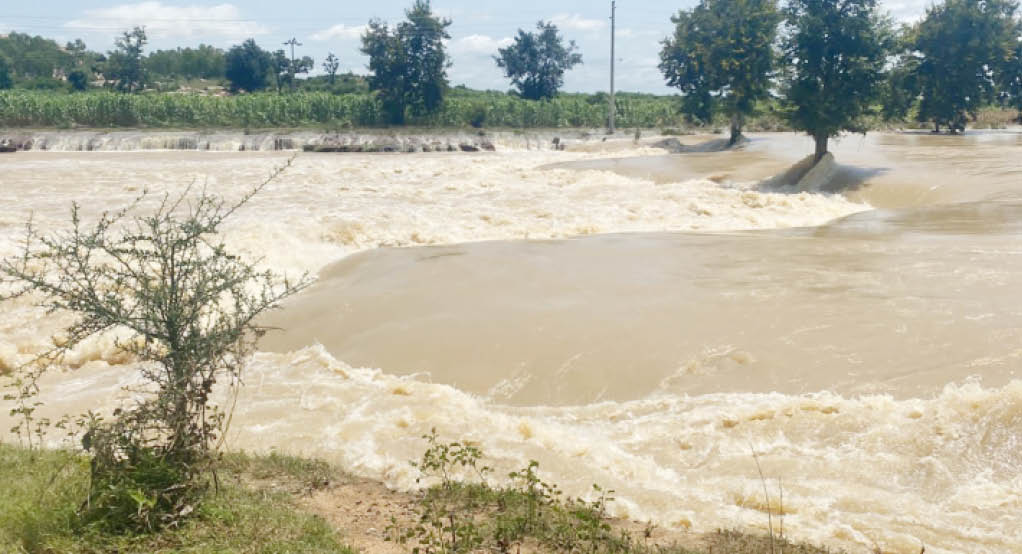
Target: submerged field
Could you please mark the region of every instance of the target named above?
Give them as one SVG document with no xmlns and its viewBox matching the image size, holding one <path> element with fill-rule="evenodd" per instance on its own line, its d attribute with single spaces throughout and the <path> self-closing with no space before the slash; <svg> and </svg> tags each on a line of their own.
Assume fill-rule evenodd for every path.
<svg viewBox="0 0 1022 554">
<path fill-rule="evenodd" d="M 409 461 L 421 454 L 421 436 L 435 427 L 444 438 L 476 441 L 502 474 L 538 459 L 543 477 L 573 495 L 588 495 L 594 482 L 616 491 L 609 513 L 692 534 L 734 527 L 766 531 L 768 506 L 755 459 L 758 455 L 770 493 L 783 491 L 786 535 L 859 552 L 1005 552 L 1021 552 L 1016 523 L 1022 517 L 1019 437 L 1022 433 L 1021 314 L 1016 297 L 1022 277 L 1019 135 L 987 132 L 958 137 L 894 134 L 847 137 L 834 149 L 838 163 L 820 186 L 805 191 L 768 181 L 810 151 L 808 142 L 792 135 L 758 134 L 744 151 L 675 156 L 631 140 L 572 140 L 563 153 L 538 143 L 497 141 L 494 153 L 305 154 L 232 222 L 225 237 L 232 246 L 278 271 L 318 274 L 319 284 L 273 317 L 285 331 L 267 338 L 246 379 L 228 446 L 319 456 L 354 474 L 406 491 L 417 487 Z M 133 199 L 141 189 L 179 191 L 193 182 L 234 197 L 293 154 L 198 152 L 50 152 L 12 153 L 2 160 L 6 184 L 0 192 L 0 255 L 15 252 L 21 225 L 31 212 L 37 224 L 59 229 L 73 200 L 90 216 Z M 80 347 L 66 373 L 50 376 L 42 394 L 49 414 L 111 408 L 128 397 L 120 388 L 133 382 L 130 363 L 109 339 Z M 46 345 L 62 321 L 18 302 L 0 311 L 0 367 L 9 367 Z"/>
</svg>

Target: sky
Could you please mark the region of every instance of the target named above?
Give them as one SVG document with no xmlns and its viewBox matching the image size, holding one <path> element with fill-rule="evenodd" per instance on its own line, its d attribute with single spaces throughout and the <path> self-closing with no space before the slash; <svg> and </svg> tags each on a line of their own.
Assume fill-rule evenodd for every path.
<svg viewBox="0 0 1022 554">
<path fill-rule="evenodd" d="M 314 57 L 318 73 L 322 62 L 331 51 L 340 59 L 341 71 L 366 72 L 367 59 L 358 52 L 364 25 L 373 18 L 397 24 L 414 0 L 256 0 L 252 1 L 152 0 L 137 2 L 85 0 L 44 0 L 33 2 L 1 1 L 0 6 L 0 34 L 11 30 L 52 38 L 62 43 L 81 37 L 92 50 L 109 51 L 119 32 L 144 24 L 149 38 L 148 50 L 210 44 L 224 49 L 252 37 L 265 49 L 277 50 L 292 36 L 302 43 L 295 55 Z M 477 0 L 432 0 L 434 13 L 452 20 L 448 50 L 453 64 L 449 71 L 450 82 L 480 89 L 507 90 L 510 85 L 492 59 L 498 48 L 508 45 L 519 29 L 533 30 L 539 20 L 555 22 L 566 40 L 576 40 L 584 62 L 566 75 L 564 90 L 574 92 L 608 91 L 610 66 L 610 0 L 520 0 L 496 2 Z M 697 0 L 617 0 L 616 88 L 621 91 L 670 93 L 657 67 L 661 41 L 672 32 L 671 15 L 694 5 Z M 882 7 L 898 21 L 918 20 L 932 0 L 880 0 Z"/>
</svg>

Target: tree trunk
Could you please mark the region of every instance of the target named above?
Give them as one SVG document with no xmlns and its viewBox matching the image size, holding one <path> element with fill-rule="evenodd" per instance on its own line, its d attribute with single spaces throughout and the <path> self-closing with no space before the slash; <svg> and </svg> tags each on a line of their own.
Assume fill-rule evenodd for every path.
<svg viewBox="0 0 1022 554">
<path fill-rule="evenodd" d="M 815 151 L 814 164 L 819 162 L 828 151 L 828 147 L 829 135 L 825 134 L 817 134 L 813 136 L 815 143 Z"/>
<path fill-rule="evenodd" d="M 728 145 L 731 146 L 735 145 L 742 136 L 743 118 L 741 114 L 736 113 L 731 116 L 730 125 L 730 137 Z"/>
<path fill-rule="evenodd" d="M 934 124 L 935 126 L 934 133 L 939 134 L 940 132 L 940 123 L 937 121 L 935 121 Z"/>
</svg>

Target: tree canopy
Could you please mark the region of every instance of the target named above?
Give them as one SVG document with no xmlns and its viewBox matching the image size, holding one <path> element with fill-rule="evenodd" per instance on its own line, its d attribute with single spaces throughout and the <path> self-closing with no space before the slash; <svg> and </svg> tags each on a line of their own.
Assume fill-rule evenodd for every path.
<svg viewBox="0 0 1022 554">
<path fill-rule="evenodd" d="M 295 74 L 307 74 L 314 66 L 314 62 L 313 58 L 306 56 L 292 61 L 284 50 L 278 50 L 272 53 L 272 73 L 278 94 L 285 88 L 292 87 Z"/>
<path fill-rule="evenodd" d="M 12 80 L 10 75 L 9 64 L 3 56 L 0 56 L 0 90 L 7 89 L 11 88 L 12 84 Z"/>
<path fill-rule="evenodd" d="M 443 41 L 450 38 L 447 29 L 451 24 L 450 20 L 438 18 L 433 14 L 429 0 L 416 0 L 412 8 L 406 10 L 406 20 L 392 28 L 380 20 L 370 20 L 367 31 L 362 37 L 362 52 L 370 58 L 369 67 L 371 74 L 368 80 L 370 89 L 378 94 L 391 122 L 397 124 L 404 123 L 407 111 L 417 116 L 435 112 L 442 104 L 448 87 L 447 74 L 449 63 Z"/>
<path fill-rule="evenodd" d="M 340 61 L 331 51 L 321 66 L 328 75 L 330 84 L 333 85 L 336 80 L 336 75 L 340 66 Z"/>
<path fill-rule="evenodd" d="M 1007 103 L 1018 111 L 1018 116 L 1017 121 L 1022 121 L 1022 41 L 1015 44 L 1010 56 L 1000 73 L 998 79 L 1002 95 L 1006 95 Z"/>
<path fill-rule="evenodd" d="M 136 27 L 129 31 L 124 32 L 116 41 L 116 49 L 109 53 L 104 73 L 106 78 L 115 82 L 116 89 L 123 92 L 134 92 L 142 89 L 146 86 L 147 78 L 142 57 L 144 47 L 147 42 L 147 36 L 144 27 Z"/>
<path fill-rule="evenodd" d="M 702 0 L 694 9 L 681 11 L 671 19 L 675 26 L 675 34 L 664 41 L 659 66 L 669 85 L 680 89 L 685 97 L 683 109 L 689 116 L 709 122 L 716 107 L 720 109 L 731 119 L 731 143 L 736 142 L 740 136 L 744 118 L 753 113 L 757 101 L 768 96 L 775 59 L 773 47 L 781 17 L 775 0 Z"/>
<path fill-rule="evenodd" d="M 1019 26 L 1015 19 L 1018 4 L 1013 0 L 946 0 L 941 4 L 931 6 L 915 31 L 914 46 L 920 58 L 918 65 L 919 90 L 922 96 L 917 117 L 919 121 L 932 121 L 937 131 L 943 125 L 953 132 L 964 130 L 967 118 L 974 117 L 982 102 L 990 102 L 994 97 L 998 73 L 1011 68 L 1007 67 L 1018 44 Z"/>
<path fill-rule="evenodd" d="M 55 41 L 38 36 L 31 36 L 27 34 L 12 32 L 7 36 L 0 39 L 0 57 L 6 57 L 11 76 L 21 79 L 42 78 L 51 78 L 57 72 L 61 70 L 69 70 L 73 61 L 73 56 L 60 47 Z"/>
<path fill-rule="evenodd" d="M 784 11 L 786 30 L 782 46 L 787 72 L 783 85 L 786 115 L 791 126 L 812 136 L 816 142 L 815 156 L 818 161 L 827 151 L 829 138 L 845 131 L 866 132 L 861 118 L 870 112 L 872 102 L 877 98 L 884 75 L 884 65 L 893 40 L 890 22 L 878 12 L 876 0 L 790 0 Z"/>
<path fill-rule="evenodd" d="M 225 74 L 230 83 L 231 90 L 236 92 L 240 90 L 251 92 L 263 89 L 267 86 L 268 80 L 272 67 L 272 55 L 257 45 L 254 39 L 247 39 L 243 44 L 233 46 L 227 53 L 225 57 Z"/>
<path fill-rule="evenodd" d="M 217 47 L 201 44 L 196 48 L 178 48 L 171 50 L 160 50 L 153 52 L 146 57 L 145 64 L 146 68 L 151 74 L 170 77 L 178 77 L 188 79 L 214 79 L 223 77 L 226 69 L 225 52 Z"/>
<path fill-rule="evenodd" d="M 582 56 L 577 51 L 577 45 L 571 40 L 566 47 L 556 25 L 539 20 L 536 33 L 519 30 L 512 45 L 498 50 L 498 55 L 494 57 L 498 67 L 502 69 L 523 98 L 536 100 L 555 97 L 563 84 L 564 73 L 582 62 Z"/>
</svg>

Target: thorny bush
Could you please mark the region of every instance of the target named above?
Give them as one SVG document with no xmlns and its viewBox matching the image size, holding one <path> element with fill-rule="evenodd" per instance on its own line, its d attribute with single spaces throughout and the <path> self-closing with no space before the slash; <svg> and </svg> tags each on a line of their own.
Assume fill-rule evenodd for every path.
<svg viewBox="0 0 1022 554">
<path fill-rule="evenodd" d="M 255 318 L 308 285 L 307 276 L 294 282 L 262 270 L 230 253 L 218 235 L 225 221 L 286 168 L 290 162 L 234 203 L 204 190 L 194 195 L 190 187 L 177 196 L 164 195 L 153 214 L 138 215 L 141 202 L 150 196 L 147 192 L 123 210 L 103 213 L 94 223 L 86 224 L 77 203 L 71 207 L 71 228 L 66 231 L 43 234 L 29 221 L 20 255 L 0 262 L 3 300 L 27 295 L 52 312 L 69 312 L 76 317 L 53 348 L 17 370 L 11 381 L 16 406 L 11 413 L 22 418 L 23 433 L 31 433 L 40 376 L 48 369 L 60 365 L 64 355 L 90 337 L 116 332 L 116 348 L 134 357 L 143 385 L 134 389 L 134 404 L 115 410 L 108 421 L 90 413 L 81 445 L 91 454 L 91 487 L 82 511 L 84 521 L 117 532 L 146 532 L 177 523 L 194 511 L 215 472 L 213 462 L 230 418 L 211 398 L 215 385 L 239 386 L 243 369 L 264 329 Z"/>
</svg>

